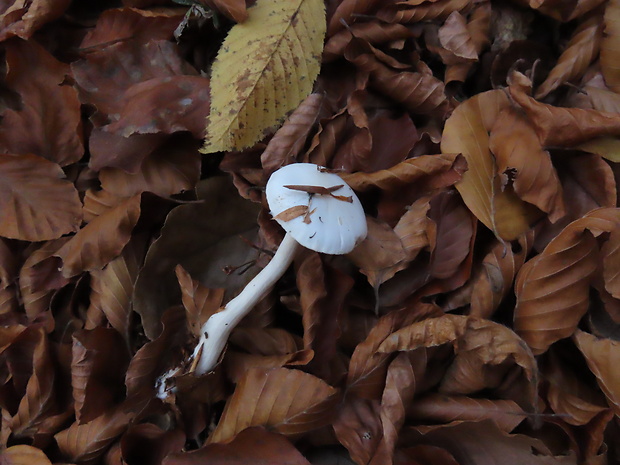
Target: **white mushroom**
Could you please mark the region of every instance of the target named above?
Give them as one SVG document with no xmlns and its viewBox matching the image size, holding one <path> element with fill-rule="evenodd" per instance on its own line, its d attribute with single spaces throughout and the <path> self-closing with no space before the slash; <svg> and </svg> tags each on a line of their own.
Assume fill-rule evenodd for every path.
<svg viewBox="0 0 620 465">
<path fill-rule="evenodd" d="M 299 163 L 285 166 L 272 174 L 266 186 L 266 197 L 274 219 L 285 229 L 286 234 L 272 260 L 242 291 L 223 308 L 209 318 L 201 328 L 201 336 L 193 354 L 193 370 L 195 375 L 202 375 L 214 369 L 232 330 L 269 290 L 289 267 L 300 244 L 309 249 L 328 254 L 345 254 L 351 251 L 366 237 L 367 229 L 365 215 L 359 200 L 351 188 L 338 176 L 314 164 Z"/>
</svg>

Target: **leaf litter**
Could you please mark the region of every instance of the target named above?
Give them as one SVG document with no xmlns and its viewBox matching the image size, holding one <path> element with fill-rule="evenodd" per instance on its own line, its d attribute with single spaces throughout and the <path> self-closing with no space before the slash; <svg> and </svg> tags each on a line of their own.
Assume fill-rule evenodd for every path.
<svg viewBox="0 0 620 465">
<path fill-rule="evenodd" d="M 127 0 L 115 8 L 99 3 L 38 0 L 0 5 L 0 40 L 3 45 L 0 115 L 0 464 L 159 464 L 238 463 L 455 464 L 620 463 L 620 376 L 620 215 L 617 184 L 620 174 L 620 21 L 618 0 L 513 2 L 459 0 L 355 1 Z M 313 161 L 340 175 L 358 193 L 368 220 L 369 237 L 347 256 L 328 256 L 305 250 L 234 331 L 215 370 L 196 378 L 189 360 L 202 325 L 268 264 L 284 234 L 270 215 L 262 192 L 270 175 L 281 166 Z M 315 195 L 336 195 L 301 183 L 288 187 Z M 308 208 L 285 212 L 288 219 L 312 216 Z"/>
</svg>

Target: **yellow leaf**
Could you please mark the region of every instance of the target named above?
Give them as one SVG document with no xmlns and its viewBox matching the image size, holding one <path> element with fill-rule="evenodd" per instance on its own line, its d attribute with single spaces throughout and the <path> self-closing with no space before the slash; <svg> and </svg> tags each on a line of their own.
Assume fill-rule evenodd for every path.
<svg viewBox="0 0 620 465">
<path fill-rule="evenodd" d="M 246 148 L 261 139 L 265 130 L 278 124 L 288 112 L 294 108 L 311 93 L 313 84 L 319 72 L 324 37 L 326 29 L 324 3 L 320 0 L 258 0 L 254 6 L 248 10 L 248 20 L 233 27 L 226 38 L 213 65 L 211 85 L 211 110 L 203 153 Z"/>
</svg>

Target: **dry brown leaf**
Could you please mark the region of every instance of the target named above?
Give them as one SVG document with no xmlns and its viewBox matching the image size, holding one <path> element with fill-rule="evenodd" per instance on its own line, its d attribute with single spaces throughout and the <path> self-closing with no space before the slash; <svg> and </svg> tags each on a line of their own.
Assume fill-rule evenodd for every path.
<svg viewBox="0 0 620 465">
<path fill-rule="evenodd" d="M 117 206 L 94 219 L 69 240 L 55 255 L 63 259 L 63 276 L 68 277 L 74 276 L 80 272 L 97 270 L 102 268 L 115 257 L 119 256 L 125 246 L 130 240 L 132 231 L 139 218 L 141 210 L 141 195 L 136 195 L 125 200 Z"/>
<path fill-rule="evenodd" d="M 445 153 L 436 155 L 425 155 L 414 158 L 408 159 L 391 168 L 371 173 L 364 173 L 360 172 L 349 174 L 343 174 L 342 178 L 355 190 L 364 192 L 376 187 L 382 190 L 395 190 L 412 183 L 424 184 L 426 189 L 431 190 L 449 186 L 458 181 L 467 168 L 464 158 L 459 153 Z"/>
<path fill-rule="evenodd" d="M 548 152 L 543 149 L 533 128 L 529 123 L 526 117 L 513 108 L 509 107 L 500 112 L 495 123 L 491 129 L 489 141 L 489 148 L 495 157 L 498 173 L 506 177 L 507 183 L 511 183 L 516 193 L 521 199 L 534 205 L 547 214 L 551 222 L 555 222 L 565 214 L 565 208 L 562 195 L 562 189 L 559 179 Z"/>
<path fill-rule="evenodd" d="M 13 155 L 1 154 L 0 159 L 0 227 L 0 236 L 28 241 L 41 241 L 55 239 L 63 235 L 77 230 L 81 222 L 81 204 L 77 191 L 71 183 L 64 179 L 65 175 L 59 165 L 34 155 Z"/>
<path fill-rule="evenodd" d="M 172 138 L 146 157 L 142 162 L 138 171 L 133 174 L 118 168 L 104 168 L 98 173 L 102 189 L 122 197 L 130 197 L 143 192 L 151 192 L 162 197 L 167 197 L 180 192 L 192 190 L 196 186 L 200 173 L 201 160 L 197 153 L 199 144 L 194 140 L 180 136 Z"/>
<path fill-rule="evenodd" d="M 529 385 L 526 397 L 533 404 L 537 377 L 537 368 L 535 359 L 525 344 L 512 330 L 495 322 L 458 315 L 449 314 L 436 318 L 432 318 L 409 325 L 391 334 L 378 346 L 377 353 L 386 354 L 398 351 L 411 351 L 423 347 L 429 348 L 447 344 L 452 345 L 455 355 L 454 363 L 448 370 L 441 389 L 445 392 L 468 394 L 489 387 L 485 375 L 485 371 L 492 372 L 494 367 L 505 367 L 505 363 L 512 361 L 522 369 Z"/>
<path fill-rule="evenodd" d="M 68 238 L 61 238 L 56 240 L 46 242 L 42 244 L 40 248 L 34 250 L 27 258 L 20 271 L 19 278 L 20 291 L 25 309 L 27 315 L 29 319 L 33 320 L 42 313 L 48 310 L 51 299 L 54 292 L 70 282 L 63 277 L 60 271 L 61 265 L 61 260 L 53 255 L 67 242 Z"/>
<path fill-rule="evenodd" d="M 131 420 L 135 417 L 135 413 L 130 411 L 125 411 L 121 408 L 115 408 L 87 423 L 81 424 L 76 421 L 68 428 L 55 435 L 55 439 L 62 454 L 71 462 L 87 462 L 92 461 L 100 457 L 115 439 L 121 435 L 127 428 Z"/>
<path fill-rule="evenodd" d="M 412 204 L 394 227 L 394 231 L 399 238 L 406 255 L 407 260 L 413 261 L 421 250 L 428 246 L 434 238 L 435 227 L 428 217 L 427 214 L 430 208 L 430 197 L 422 197 Z"/>
<path fill-rule="evenodd" d="M 514 329 L 523 338 L 536 354 L 544 353 L 552 343 L 572 335 L 576 329 L 579 322 L 588 309 L 590 282 L 598 266 L 598 247 L 594 236 L 615 229 L 620 219 L 620 211 L 611 208 L 595 210 L 569 225 L 549 243 L 541 253 L 528 261 L 520 270 L 515 283 L 515 291 L 517 298 L 514 316 Z"/>
<path fill-rule="evenodd" d="M 341 333 L 340 326 L 342 319 L 346 297 L 353 287 L 354 282 L 351 277 L 331 267 L 324 265 L 318 253 L 309 251 L 302 259 L 297 268 L 296 279 L 300 295 L 300 301 L 302 316 L 304 349 L 314 351 L 314 356 L 310 371 L 330 381 L 330 363 L 336 355 L 338 348 L 338 341 Z"/>
<path fill-rule="evenodd" d="M 333 422 L 334 431 L 338 440 L 348 451 L 351 458 L 358 464 L 369 464 L 373 457 L 380 458 L 376 453 L 381 443 L 383 436 L 382 425 L 380 419 L 380 403 L 376 400 L 361 399 L 356 397 L 349 397 L 339 410 L 337 418 Z"/>
<path fill-rule="evenodd" d="M 606 83 L 613 91 L 618 92 L 620 89 L 620 67 L 618 64 L 620 60 L 620 1 L 616 0 L 610 0 L 605 7 L 604 19 L 605 33 L 602 40 L 600 53 L 601 69 Z"/>
<path fill-rule="evenodd" d="M 28 445 L 15 445 L 17 446 L 12 446 L 3 451 L 0 463 L 3 465 L 52 465 L 52 463 L 44 453 L 42 450 Z"/>
<path fill-rule="evenodd" d="M 447 120 L 441 142 L 442 151 L 448 153 L 462 153 L 467 160 L 468 169 L 456 186 L 466 205 L 477 218 L 503 240 L 514 240 L 525 232 L 538 214 L 533 207 L 528 206 L 509 189 L 502 189 L 501 182 L 496 172 L 495 161 L 489 149 L 489 133 L 502 111 L 511 105 L 504 92 L 495 90 L 479 94 L 460 104 Z"/>
<path fill-rule="evenodd" d="M 283 166 L 294 162 L 306 143 L 306 140 L 318 117 L 324 102 L 324 96 L 317 93 L 313 93 L 308 96 L 291 114 L 283 125 L 274 135 L 261 155 L 261 162 L 265 176 L 268 176 L 276 170 Z"/>
<path fill-rule="evenodd" d="M 113 8 L 104 10 L 99 16 L 95 27 L 88 31 L 80 44 L 81 50 L 89 50 L 100 49 L 112 44 L 116 41 L 130 39 L 145 43 L 154 40 L 170 40 L 184 13 L 181 9 L 142 10 L 134 8 Z"/>
<path fill-rule="evenodd" d="M 161 465 L 188 465 L 213 464 L 242 465 L 247 464 L 249 460 L 254 463 L 265 465 L 311 465 L 308 461 L 283 435 L 258 427 L 252 427 L 242 431 L 230 442 L 226 444 L 209 444 L 195 451 L 172 454 L 163 461 Z"/>
<path fill-rule="evenodd" d="M 401 241 L 398 235 L 388 224 L 375 219 L 371 217 L 367 217 L 368 235 L 352 252 L 348 254 L 349 259 L 359 267 L 361 272 L 366 276 L 370 285 L 376 289 L 383 283 L 391 278 L 399 271 L 405 268 L 409 261 L 407 254 Z"/>
<path fill-rule="evenodd" d="M 417 422 L 444 423 L 449 423 L 453 421 L 476 421 L 491 420 L 499 430 L 509 433 L 526 418 L 527 414 L 512 400 L 494 400 L 461 396 L 451 396 L 440 394 L 429 394 L 411 403 L 407 409 L 407 414 Z"/>
<path fill-rule="evenodd" d="M 490 318 L 501 302 L 511 290 L 515 278 L 533 245 L 532 234 L 527 234 L 519 239 L 517 251 L 513 251 L 509 245 L 497 241 L 482 261 L 480 273 L 474 277 L 472 282 L 473 286 L 470 299 L 471 305 L 469 314 L 474 317 L 485 318 Z"/>
<path fill-rule="evenodd" d="M 429 266 L 429 272 L 432 277 L 442 279 L 450 278 L 458 271 L 459 267 L 471 252 L 471 243 L 475 233 L 475 220 L 463 204 L 459 196 L 454 192 L 446 192 L 433 197 L 429 214 L 429 219 L 435 223 L 435 236 L 430 240 L 431 246 L 431 256 Z"/>
<path fill-rule="evenodd" d="M 253 426 L 264 426 L 288 437 L 294 438 L 325 425 L 329 424 L 340 396 L 338 390 L 328 385 L 320 379 L 300 371 L 283 368 L 268 370 L 252 369 L 247 372 L 245 377 L 238 383 L 234 393 L 229 399 L 217 427 L 208 440 L 210 444 L 228 442 L 244 429 Z"/>
<path fill-rule="evenodd" d="M 8 109 L 4 110 L 0 124 L 0 146 L 4 153 L 35 154 L 63 166 L 77 162 L 84 154 L 81 114 L 80 104 L 76 90 L 72 86 L 64 84 L 66 76 L 71 74 L 69 66 L 55 59 L 50 53 L 33 41 L 14 40 L 7 43 L 6 56 L 8 71 L 5 84 L 20 95 L 22 103 L 19 110 Z"/>
<path fill-rule="evenodd" d="M 460 465 L 521 465 L 525 464 L 532 465 L 576 465 L 578 461 L 574 454 L 554 456 L 542 440 L 522 434 L 508 434 L 502 431 L 489 420 L 479 422 L 456 422 L 440 428 L 412 428 L 411 441 L 434 445 L 444 449 L 451 453 Z"/>
<path fill-rule="evenodd" d="M 577 145 L 598 137 L 614 135 L 620 135 L 620 119 L 617 114 L 577 108 L 563 108 L 541 103 L 530 97 L 531 83 L 529 79 L 522 74 L 515 71 L 508 78 L 510 96 L 525 112 L 535 129 L 541 143 L 545 147 L 569 147 Z"/>
<path fill-rule="evenodd" d="M 467 20 L 458 11 L 454 11 L 447 17 L 445 22 L 439 29 L 438 36 L 441 46 L 455 57 L 463 61 L 478 61 L 478 51 L 476 45 L 473 41 L 467 26 Z M 445 63 L 448 64 L 456 64 L 454 63 Z"/>
<path fill-rule="evenodd" d="M 130 337 L 130 328 L 132 304 L 132 297 L 134 286 L 145 252 L 142 238 L 138 237 L 130 241 L 121 254 L 107 264 L 103 270 L 90 271 L 91 283 L 90 305 L 86 315 L 104 315 L 111 326 L 128 341 Z M 97 325 L 91 325 L 87 320 L 85 329 L 92 329 Z"/>
<path fill-rule="evenodd" d="M 492 12 L 490 2 L 486 2 L 478 5 L 469 16 L 466 28 L 468 33 L 475 48 L 477 55 L 480 55 L 485 48 L 490 44 L 490 35 Z M 447 67 L 445 75 L 444 82 L 447 83 L 454 81 L 464 82 L 468 74 L 474 63 L 460 63 Z"/>
<path fill-rule="evenodd" d="M 416 23 L 422 21 L 441 20 L 446 18 L 452 13 L 456 11 L 463 11 L 471 5 L 470 0 L 444 0 L 432 1 L 416 2 L 418 5 L 412 8 L 407 8 L 405 4 L 402 8 L 397 5 L 389 5 L 378 11 L 377 16 L 380 19 L 389 23 Z"/>
<path fill-rule="evenodd" d="M 620 299 L 620 228 L 616 228 L 611 231 L 609 238 L 601 248 L 601 252 L 603 263 L 603 274 L 605 282 L 605 288 L 611 295 L 617 299 Z"/>
<path fill-rule="evenodd" d="M 537 88 L 535 96 L 538 99 L 543 98 L 551 92 L 566 82 L 570 82 L 577 78 L 581 77 L 588 67 L 598 54 L 603 34 L 603 23 L 599 12 L 587 16 L 578 26 L 556 64 L 542 84 Z"/>
<path fill-rule="evenodd" d="M 73 335 L 71 374 L 71 380 L 76 418 L 80 424 L 86 423 L 98 417 L 113 407 L 118 399 L 122 398 L 125 390 L 123 382 L 127 365 L 129 361 L 128 350 L 118 332 L 113 329 L 99 327 L 92 330 L 80 330 Z"/>
<path fill-rule="evenodd" d="M 248 16 L 245 0 L 205 0 L 208 5 L 221 13 L 226 17 L 238 23 L 240 23 L 246 20 Z"/>
<path fill-rule="evenodd" d="M 48 1 L 50 0 L 36 0 L 29 2 L 19 0 L 13 2 L 5 9 L 3 4 L 3 13 L 0 19 L 0 41 L 6 41 L 8 38 L 17 36 L 23 39 L 28 39 L 39 29 L 44 25 L 62 16 L 65 11 L 70 5 L 70 0 Z"/>
<path fill-rule="evenodd" d="M 594 374 L 601 389 L 604 393 L 610 406 L 617 415 L 620 414 L 620 374 L 617 369 L 620 359 L 620 342 L 609 339 L 600 339 L 590 334 L 577 329 L 574 335 L 574 341 L 586 359 L 589 368 Z"/>
<path fill-rule="evenodd" d="M 120 443 L 122 455 L 122 462 L 129 463 L 140 460 L 141 465 L 161 465 L 162 461 L 170 454 L 181 452 L 184 448 L 187 439 L 185 431 L 180 428 L 167 427 L 171 429 L 164 429 L 151 423 L 140 423 L 131 426 L 121 439 Z"/>
<path fill-rule="evenodd" d="M 380 0 L 343 0 L 336 8 L 332 16 L 328 20 L 327 37 L 332 36 L 340 30 L 345 28 L 345 25 L 341 22 L 344 20 L 346 24 L 351 25 L 355 23 L 358 15 L 368 14 L 374 12 L 372 11 L 382 4 Z"/>
<path fill-rule="evenodd" d="M 394 311 L 382 317 L 371 330 L 365 340 L 357 345 L 350 361 L 347 377 L 347 393 L 361 398 L 379 400 L 383 391 L 390 355 L 386 353 L 378 353 L 379 348 L 395 331 L 428 317 L 435 317 L 444 313 L 436 305 L 419 303 L 412 308 Z"/>
<path fill-rule="evenodd" d="M 19 273 L 19 265 L 13 252 L 7 244 L 5 240 L 0 240 L 0 315 L 16 312 L 19 305 L 16 292 L 18 288 L 17 280 Z"/>
<path fill-rule="evenodd" d="M 370 84 L 379 91 L 404 106 L 409 110 L 415 113 L 428 114 L 443 116 L 448 111 L 449 103 L 445 94 L 443 83 L 432 75 L 418 72 L 396 71 L 388 67 L 377 58 L 371 49 L 369 44 L 361 39 L 353 38 L 345 49 L 344 56 L 347 60 L 356 65 L 361 71 L 370 75 Z"/>
<path fill-rule="evenodd" d="M 349 29 L 343 30 L 330 37 L 326 43 L 323 52 L 323 62 L 326 63 L 333 61 L 343 55 L 346 47 L 353 37 L 367 41 L 369 44 L 374 45 L 397 41 L 412 37 L 412 32 L 404 26 L 399 24 L 387 24 L 376 21 L 368 21 L 370 22 L 359 23 L 351 25 Z"/>
<path fill-rule="evenodd" d="M 196 337 L 200 337 L 200 328 L 208 319 L 212 315 L 218 311 L 222 305 L 225 290 L 221 288 L 212 289 L 204 286 L 199 282 L 192 279 L 190 275 L 181 265 L 177 265 L 175 271 L 182 293 L 182 301 L 186 311 L 186 316 L 191 333 Z"/>
<path fill-rule="evenodd" d="M 614 137 L 599 137 L 578 145 L 577 148 L 586 152 L 598 155 L 606 159 L 615 163 L 620 163 L 620 138 Z"/>
<path fill-rule="evenodd" d="M 547 399 L 554 412 L 563 416 L 563 420 L 572 425 L 586 425 L 597 415 L 607 409 L 603 396 L 582 380 L 573 369 L 572 360 L 566 360 L 567 356 L 562 357 L 562 351 L 551 349 L 548 354 L 548 358 L 542 365 L 542 375 L 548 384 Z"/>
</svg>

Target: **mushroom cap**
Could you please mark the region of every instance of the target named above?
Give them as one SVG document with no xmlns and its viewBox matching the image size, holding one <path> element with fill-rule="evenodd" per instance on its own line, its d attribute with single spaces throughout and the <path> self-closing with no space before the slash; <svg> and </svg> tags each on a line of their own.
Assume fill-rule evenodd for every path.
<svg viewBox="0 0 620 465">
<path fill-rule="evenodd" d="M 274 219 L 304 247 L 326 254 L 345 254 L 353 250 L 367 235 L 367 225 L 363 207 L 354 192 L 338 175 L 327 172 L 317 165 L 306 163 L 298 163 L 285 166 L 274 172 L 267 183 L 266 192 L 267 201 Z"/>
</svg>

